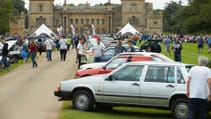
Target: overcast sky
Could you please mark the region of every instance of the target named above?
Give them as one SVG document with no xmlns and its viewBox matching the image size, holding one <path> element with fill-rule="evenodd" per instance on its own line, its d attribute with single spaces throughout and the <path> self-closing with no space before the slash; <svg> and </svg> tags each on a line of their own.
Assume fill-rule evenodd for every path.
<svg viewBox="0 0 211 119">
<path fill-rule="evenodd" d="M 153 4 L 153 8 L 156 9 L 165 9 L 163 8 L 167 5 L 165 4 L 168 3 L 172 1 L 174 1 L 178 3 L 180 0 L 144 0 L 147 2 L 152 2 Z M 87 1 L 92 5 L 96 4 L 103 3 L 107 2 L 109 0 L 67 0 L 67 3 L 72 3 L 76 5 L 82 3 L 87 3 Z M 55 3 L 56 4 L 63 5 L 64 0 L 55 0 L 54 4 Z M 188 0 L 181 0 L 183 4 L 183 5 L 187 5 L 188 4 Z M 122 0 L 111 0 L 112 3 L 121 3 L 120 1 Z M 26 4 L 25 7 L 28 9 L 29 0 L 24 0 Z"/>
</svg>

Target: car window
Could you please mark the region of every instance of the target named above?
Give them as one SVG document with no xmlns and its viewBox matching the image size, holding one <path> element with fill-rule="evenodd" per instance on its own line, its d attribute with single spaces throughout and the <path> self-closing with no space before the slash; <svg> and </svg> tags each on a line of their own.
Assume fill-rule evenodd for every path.
<svg viewBox="0 0 211 119">
<path fill-rule="evenodd" d="M 110 48 L 106 50 L 104 54 L 105 55 L 114 55 L 114 48 Z"/>
<path fill-rule="evenodd" d="M 188 65 L 185 67 L 188 73 L 190 70 L 190 69 L 195 65 Z"/>
<path fill-rule="evenodd" d="M 126 66 L 112 75 L 113 78 L 112 79 L 120 81 L 139 81 L 142 74 L 142 73 L 144 66 L 138 65 L 128 65 Z"/>
<path fill-rule="evenodd" d="M 120 66 L 124 63 L 126 62 L 127 58 L 117 58 L 113 60 L 106 65 L 106 69 L 114 69 Z"/>
<path fill-rule="evenodd" d="M 156 66 L 149 66 L 145 77 L 145 82 L 154 82 L 169 83 L 174 83 L 175 81 L 174 67 L 170 67 Z"/>
<path fill-rule="evenodd" d="M 185 84 L 185 80 L 182 73 L 181 68 L 178 67 L 177 70 L 177 83 L 180 84 Z"/>
</svg>

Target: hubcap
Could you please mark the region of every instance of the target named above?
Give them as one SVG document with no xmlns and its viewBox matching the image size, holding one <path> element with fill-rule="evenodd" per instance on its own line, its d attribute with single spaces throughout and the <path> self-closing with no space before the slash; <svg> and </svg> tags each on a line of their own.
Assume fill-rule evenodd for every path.
<svg viewBox="0 0 211 119">
<path fill-rule="evenodd" d="M 188 105 L 185 103 L 178 103 L 175 108 L 176 115 L 181 118 L 186 118 L 188 115 L 188 110 L 189 112 Z"/>
<path fill-rule="evenodd" d="M 76 98 L 76 107 L 80 109 L 83 109 L 87 107 L 89 102 L 89 100 L 87 96 L 83 94 L 79 94 Z"/>
</svg>

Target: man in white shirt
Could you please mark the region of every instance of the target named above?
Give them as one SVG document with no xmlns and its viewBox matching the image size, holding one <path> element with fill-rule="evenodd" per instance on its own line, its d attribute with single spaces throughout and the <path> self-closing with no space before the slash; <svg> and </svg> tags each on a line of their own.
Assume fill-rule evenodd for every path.
<svg viewBox="0 0 211 119">
<path fill-rule="evenodd" d="M 191 68 L 190 72 L 189 73 L 187 84 L 187 97 L 189 97 L 189 104 L 190 114 L 188 119 L 196 119 L 194 118 L 201 119 L 206 119 L 207 113 L 207 101 L 211 99 L 211 70 L 207 67 L 206 67 L 208 63 L 208 58 L 201 56 L 198 59 L 198 65 Z"/>
<path fill-rule="evenodd" d="M 58 49 L 60 49 L 60 53 L 61 61 L 65 61 L 66 60 L 67 46 L 67 42 L 64 36 L 63 35 L 63 39 L 61 36 L 61 39 L 59 41 L 60 48 Z"/>
<path fill-rule="evenodd" d="M 81 38 L 80 37 L 79 42 L 76 49 L 76 54 L 78 66 L 78 69 L 80 69 L 81 62 L 81 58 L 84 52 L 83 49 L 83 44 L 84 40 L 85 39 Z"/>
<path fill-rule="evenodd" d="M 97 44 L 95 45 L 94 46 L 92 50 L 93 50 L 94 56 L 94 62 L 101 62 L 101 58 L 104 54 L 104 47 L 102 43 L 101 45 L 100 39 L 97 39 Z"/>
<path fill-rule="evenodd" d="M 46 55 L 47 61 L 52 61 L 52 56 L 51 53 L 52 55 L 52 50 L 55 45 L 54 43 L 50 38 L 49 36 L 44 43 L 44 44 L 46 48 Z"/>
</svg>

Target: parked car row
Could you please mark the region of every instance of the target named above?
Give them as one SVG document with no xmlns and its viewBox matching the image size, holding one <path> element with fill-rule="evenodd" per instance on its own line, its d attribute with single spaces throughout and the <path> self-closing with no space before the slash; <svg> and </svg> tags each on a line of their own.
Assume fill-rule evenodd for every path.
<svg viewBox="0 0 211 119">
<path fill-rule="evenodd" d="M 188 99 L 186 96 L 186 84 L 189 70 L 194 65 L 190 64 L 186 64 L 175 62 L 171 59 L 162 54 L 156 52 L 160 52 L 159 47 L 155 46 L 154 52 L 130 52 L 121 53 L 116 56 L 112 56 L 107 62 L 92 63 L 81 65 L 80 69 L 75 73 L 75 78 L 65 81 L 61 81 L 56 91 L 54 91 L 54 95 L 58 97 L 60 101 L 67 100 L 72 100 L 72 104 L 75 109 L 86 111 L 90 111 L 95 107 L 105 109 L 111 109 L 115 106 L 135 106 L 155 108 L 170 110 L 173 116 L 177 119 L 187 119 L 189 112 L 188 103 Z M 151 44 L 143 43 L 143 50 L 148 49 L 148 45 L 151 49 L 153 45 L 159 45 L 159 41 L 153 42 Z M 211 109 L 211 102 L 209 102 L 209 109 Z M 107 46 L 112 49 L 114 46 Z"/>
</svg>

